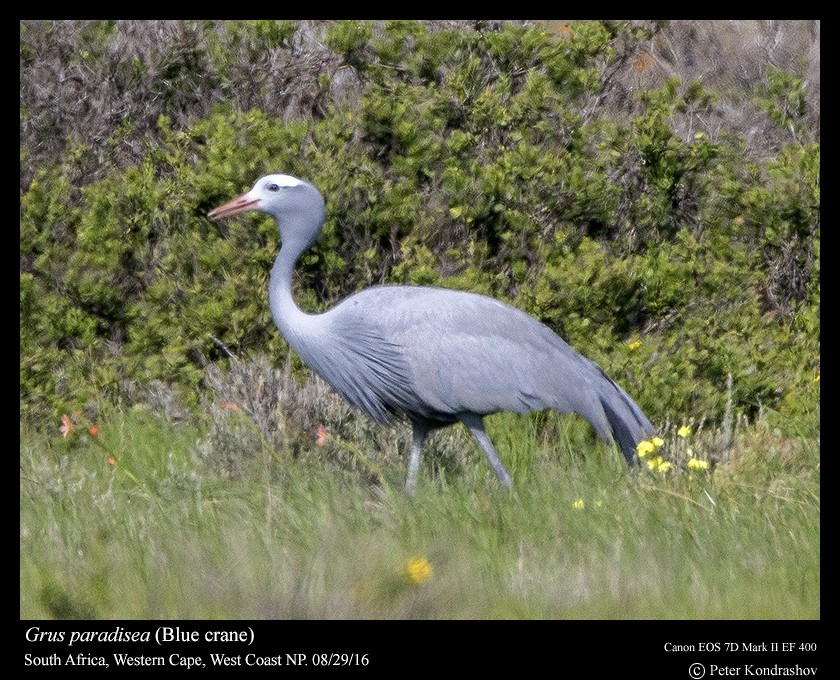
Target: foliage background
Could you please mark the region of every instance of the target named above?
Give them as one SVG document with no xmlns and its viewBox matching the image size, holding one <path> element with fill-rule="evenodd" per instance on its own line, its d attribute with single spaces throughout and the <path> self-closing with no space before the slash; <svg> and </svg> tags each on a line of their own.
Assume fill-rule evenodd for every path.
<svg viewBox="0 0 840 680">
<path fill-rule="evenodd" d="M 818 395 L 810 383 L 819 372 L 819 22 L 549 22 L 27 21 L 21 23 L 21 245 L 20 250 L 21 408 L 33 422 L 99 400 L 136 402 L 151 384 L 163 385 L 194 405 L 208 365 L 263 352 L 283 363 L 287 349 L 272 326 L 264 295 L 268 269 L 278 246 L 274 225 L 259 217 L 215 224 L 204 217 L 211 207 L 239 193 L 268 170 L 295 174 L 316 183 L 328 199 L 325 233 L 299 266 L 298 295 L 307 309 L 324 309 L 354 290 L 383 281 L 459 287 L 502 297 L 535 315 L 618 378 L 655 421 L 689 415 L 719 419 L 725 407 L 727 373 L 733 375 L 735 409 L 751 417 L 764 407 L 799 417 L 814 416 Z"/>
</svg>

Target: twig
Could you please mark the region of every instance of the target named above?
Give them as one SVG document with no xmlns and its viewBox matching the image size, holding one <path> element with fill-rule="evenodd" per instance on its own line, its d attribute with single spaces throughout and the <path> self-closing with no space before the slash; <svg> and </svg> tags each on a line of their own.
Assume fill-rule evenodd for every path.
<svg viewBox="0 0 840 680">
<path fill-rule="evenodd" d="M 239 358 L 219 339 L 215 335 L 211 334 L 209 335 L 214 342 L 227 356 L 235 361 L 239 361 Z"/>
</svg>

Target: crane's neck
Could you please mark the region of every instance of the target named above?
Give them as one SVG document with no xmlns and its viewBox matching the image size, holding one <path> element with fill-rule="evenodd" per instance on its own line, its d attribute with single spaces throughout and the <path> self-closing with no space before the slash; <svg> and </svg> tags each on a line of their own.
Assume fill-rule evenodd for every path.
<svg viewBox="0 0 840 680">
<path fill-rule="evenodd" d="M 282 245 L 272 269 L 269 286 L 269 304 L 276 325 L 291 347 L 306 361 L 307 348 L 317 344 L 316 338 L 319 334 L 319 321 L 324 315 L 306 314 L 295 304 L 292 294 L 292 280 L 296 263 L 302 253 L 314 243 L 323 227 L 325 216 L 323 197 L 310 185 L 302 183 L 290 189 L 285 201 L 280 206 L 270 203 L 263 211 L 273 216 L 278 225 Z"/>
<path fill-rule="evenodd" d="M 292 242 L 282 246 L 271 271 L 269 286 L 269 303 L 273 318 L 278 328 L 293 350 L 301 355 L 301 345 L 309 334 L 314 330 L 313 326 L 320 315 L 304 313 L 295 303 L 292 293 L 292 281 L 295 265 L 302 252 L 308 247 L 308 243 L 299 244 Z"/>
</svg>

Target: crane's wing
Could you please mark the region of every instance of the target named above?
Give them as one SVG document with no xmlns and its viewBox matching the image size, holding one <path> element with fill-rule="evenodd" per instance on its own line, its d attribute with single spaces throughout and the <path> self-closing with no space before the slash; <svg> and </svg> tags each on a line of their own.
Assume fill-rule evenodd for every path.
<svg viewBox="0 0 840 680">
<path fill-rule="evenodd" d="M 602 438 L 615 437 L 627 457 L 632 458 L 637 443 L 654 431 L 650 423 L 632 399 L 598 365 L 580 355 L 551 330 L 524 312 L 492 298 L 448 289 L 402 286 L 379 286 L 355 294 L 323 316 L 330 353 L 309 364 L 350 401 L 380 421 L 399 411 L 449 423 L 462 413 L 485 415 L 500 411 L 525 412 L 546 409 L 578 414 L 591 423 Z"/>
</svg>

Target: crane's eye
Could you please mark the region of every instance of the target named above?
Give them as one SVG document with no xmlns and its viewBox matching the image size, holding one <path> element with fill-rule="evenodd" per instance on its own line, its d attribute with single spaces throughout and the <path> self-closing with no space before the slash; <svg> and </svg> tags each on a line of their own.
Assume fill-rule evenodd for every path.
<svg viewBox="0 0 840 680">
<path fill-rule="evenodd" d="M 279 185 L 275 183 L 273 183 L 266 186 L 267 190 L 273 192 L 278 192 L 280 189 Z"/>
</svg>

